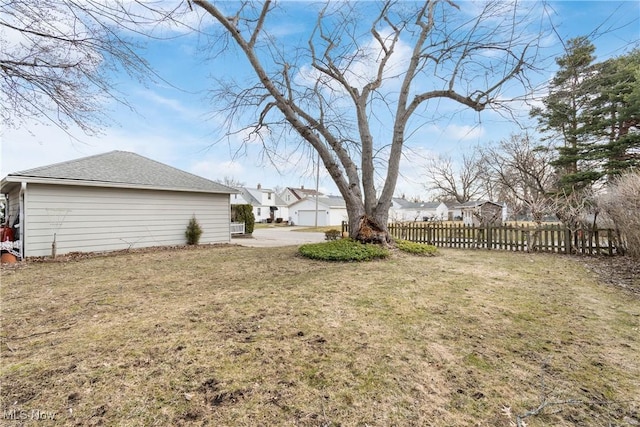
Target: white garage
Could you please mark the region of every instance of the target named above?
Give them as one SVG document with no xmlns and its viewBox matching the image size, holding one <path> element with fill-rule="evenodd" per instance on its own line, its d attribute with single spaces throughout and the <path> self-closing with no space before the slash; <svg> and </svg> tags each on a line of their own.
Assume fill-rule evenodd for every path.
<svg viewBox="0 0 640 427">
<path fill-rule="evenodd" d="M 7 225 L 13 229 L 15 251 L 22 257 L 51 255 L 54 245 L 56 253 L 108 251 L 132 248 L 185 244 L 185 229 L 191 217 L 195 216 L 203 231 L 200 243 L 225 243 L 230 241 L 230 194 L 236 190 L 130 152 L 114 151 L 98 155 L 10 174 L 2 180 L 1 187 L 7 201 Z"/>
<path fill-rule="evenodd" d="M 316 222 L 316 210 L 298 210 L 298 220 L 295 224 L 309 226 L 314 226 Z M 329 212 L 323 209 L 318 209 L 317 214 L 317 225 L 322 226 L 329 225 L 328 220 Z"/>
<path fill-rule="evenodd" d="M 341 226 L 343 220 L 347 222 L 348 218 L 345 201 L 342 197 L 334 196 L 323 196 L 318 198 L 317 204 L 318 218 L 318 226 Z M 294 224 L 306 226 L 314 226 L 316 219 L 316 198 L 309 196 L 294 203 L 289 206 L 289 213 Z"/>
</svg>

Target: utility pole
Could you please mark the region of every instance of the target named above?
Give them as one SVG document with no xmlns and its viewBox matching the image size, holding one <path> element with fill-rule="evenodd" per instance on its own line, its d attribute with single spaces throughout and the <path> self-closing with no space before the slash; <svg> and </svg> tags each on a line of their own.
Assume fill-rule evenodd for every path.
<svg viewBox="0 0 640 427">
<path fill-rule="evenodd" d="M 319 153 L 318 151 L 317 158 L 316 167 L 317 171 L 316 176 L 316 184 L 315 205 L 315 228 L 319 227 L 318 226 L 318 198 L 319 182 L 319 178 L 320 158 Z"/>
</svg>

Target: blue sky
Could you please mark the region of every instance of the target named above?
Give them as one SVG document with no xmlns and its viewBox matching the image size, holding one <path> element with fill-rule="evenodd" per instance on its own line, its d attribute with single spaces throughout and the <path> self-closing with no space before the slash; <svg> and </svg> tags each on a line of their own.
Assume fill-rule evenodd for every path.
<svg viewBox="0 0 640 427">
<path fill-rule="evenodd" d="M 89 137 L 72 128 L 73 138 L 53 126 L 31 122 L 17 129 L 4 128 L 0 133 L 2 150 L 0 175 L 113 150 L 131 151 L 210 179 L 233 178 L 251 187 L 261 183 L 263 187 L 315 186 L 315 175 L 308 161 L 292 157 L 278 160 L 278 169 L 264 159 L 257 144 L 240 145 L 238 140 L 222 138 L 221 117 L 212 117 L 211 111 L 220 107 L 215 100 L 207 99 L 205 92 L 214 85 L 210 77 L 250 76 L 251 71 L 241 56 L 231 53 L 208 62 L 198 44 L 198 36 L 192 33 L 176 33 L 179 37 L 149 42 L 142 54 L 164 81 L 142 83 L 130 80 L 127 76 L 114 76 L 117 84 L 135 110 L 134 112 L 114 103 L 106 105 L 114 123 L 96 137 Z M 420 138 L 413 141 L 401 168 L 401 176 L 396 193 L 428 198 L 427 192 L 422 188 L 421 165 L 425 157 L 441 154 L 456 157 L 476 145 L 498 140 L 519 129 L 516 125 L 490 111 L 479 114 L 467 111 L 453 114 L 442 103 L 436 113 L 438 120 L 423 127 Z M 616 29 L 594 40 L 598 61 L 629 51 L 640 39 L 640 1 L 565 1 L 551 3 L 552 18 L 562 39 L 588 34 L 602 24 Z M 304 36 L 305 26 L 311 18 L 309 3 L 285 2 L 281 25 L 277 28 L 284 40 L 294 41 Z M 540 85 L 553 76 L 556 67 L 551 59 L 546 69 L 535 77 Z M 320 186 L 325 192 L 338 194 L 329 176 L 322 172 Z M 544 55 L 550 58 L 561 54 L 561 44 L 550 43 Z M 535 8 L 540 3 L 531 1 L 524 4 Z M 521 109 L 522 117 L 526 117 L 527 109 Z"/>
</svg>

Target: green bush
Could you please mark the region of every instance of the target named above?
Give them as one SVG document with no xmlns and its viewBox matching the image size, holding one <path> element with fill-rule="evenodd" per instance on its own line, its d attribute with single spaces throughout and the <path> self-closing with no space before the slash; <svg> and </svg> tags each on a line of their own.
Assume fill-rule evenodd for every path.
<svg viewBox="0 0 640 427">
<path fill-rule="evenodd" d="M 252 234 L 254 230 L 255 222 L 255 217 L 253 213 L 253 209 L 252 205 L 248 204 L 244 204 L 242 205 L 234 205 L 233 208 L 234 209 L 233 216 L 234 216 L 233 220 L 239 222 L 243 222 L 245 225 L 245 234 Z"/>
<path fill-rule="evenodd" d="M 332 240 L 338 240 L 342 235 L 341 231 L 335 229 L 331 229 L 326 231 L 325 232 L 325 240 L 331 241 Z"/>
<path fill-rule="evenodd" d="M 378 258 L 384 258 L 389 255 L 389 251 L 385 248 L 381 246 L 372 244 L 363 244 L 352 239 L 340 239 L 321 243 L 309 244 L 302 245 L 299 249 L 299 253 L 308 258 L 329 261 L 366 261 Z"/>
<path fill-rule="evenodd" d="M 418 243 L 405 240 L 396 240 L 395 242 L 398 249 L 404 252 L 407 252 L 412 254 L 428 256 L 433 256 L 437 254 L 437 249 L 435 246 L 426 244 Z"/>
<path fill-rule="evenodd" d="M 187 226 L 185 233 L 186 240 L 188 245 L 197 245 L 203 232 L 203 231 L 196 219 L 194 214 L 190 220 Z"/>
</svg>

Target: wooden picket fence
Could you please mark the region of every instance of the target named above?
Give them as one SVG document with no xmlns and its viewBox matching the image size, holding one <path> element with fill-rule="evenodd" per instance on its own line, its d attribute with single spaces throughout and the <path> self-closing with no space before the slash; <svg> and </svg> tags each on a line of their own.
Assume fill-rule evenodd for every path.
<svg viewBox="0 0 640 427">
<path fill-rule="evenodd" d="M 429 244 L 439 247 L 517 251 L 528 252 L 544 252 L 568 254 L 597 255 L 615 255 L 621 252 L 619 239 L 614 229 L 585 229 L 573 230 L 558 224 L 540 226 L 518 225 L 484 226 L 472 226 L 460 224 L 440 223 L 390 223 L 388 227 L 389 232 L 394 238 Z M 348 224 L 343 221 L 342 232 L 348 232 Z"/>
</svg>

